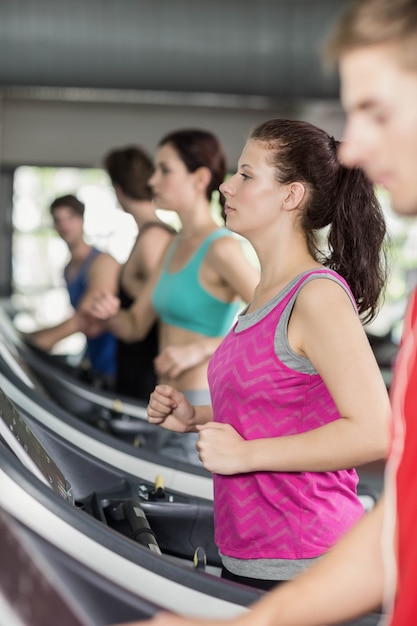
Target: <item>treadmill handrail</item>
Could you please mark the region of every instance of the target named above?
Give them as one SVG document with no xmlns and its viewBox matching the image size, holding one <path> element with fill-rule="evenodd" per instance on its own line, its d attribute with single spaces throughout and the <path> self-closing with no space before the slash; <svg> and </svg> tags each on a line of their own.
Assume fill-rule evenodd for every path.
<svg viewBox="0 0 417 626">
<path fill-rule="evenodd" d="M 20 387 L 25 386 L 20 382 L 15 383 L 10 380 L 0 371 L 0 386 L 12 401 L 26 411 L 35 419 L 41 422 L 80 449 L 116 468 L 134 476 L 153 482 L 156 476 L 163 473 L 165 484 L 169 489 L 213 500 L 213 485 L 211 476 L 207 476 L 178 469 L 169 459 L 165 460 L 162 456 L 144 452 L 144 458 L 125 452 L 121 449 L 122 444 L 116 440 L 110 446 L 101 440 L 105 436 L 93 429 L 82 423 L 76 427 L 53 414 L 38 402 L 31 398 L 31 394 L 36 394 L 36 390 L 27 388 L 24 393 Z M 91 436 L 85 431 L 91 430 Z M 67 417 L 76 420 L 71 415 Z"/>
</svg>

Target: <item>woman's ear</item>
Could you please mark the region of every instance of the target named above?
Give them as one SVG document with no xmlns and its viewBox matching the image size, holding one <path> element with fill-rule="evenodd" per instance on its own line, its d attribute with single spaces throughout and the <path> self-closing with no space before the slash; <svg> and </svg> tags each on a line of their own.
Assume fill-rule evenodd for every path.
<svg viewBox="0 0 417 626">
<path fill-rule="evenodd" d="M 113 186 L 115 193 L 117 199 L 122 206 L 123 202 L 125 195 L 120 185 L 116 184 L 113 185 Z"/>
<path fill-rule="evenodd" d="M 209 168 L 204 166 L 201 166 L 195 170 L 194 175 L 197 187 L 201 191 L 205 192 L 210 183 L 212 178 L 212 174 Z"/>
<path fill-rule="evenodd" d="M 284 200 L 284 208 L 287 210 L 292 210 L 298 208 L 302 202 L 305 196 L 306 192 L 306 188 L 302 183 L 298 182 L 294 182 L 289 184 L 287 190 L 287 194 Z"/>
</svg>

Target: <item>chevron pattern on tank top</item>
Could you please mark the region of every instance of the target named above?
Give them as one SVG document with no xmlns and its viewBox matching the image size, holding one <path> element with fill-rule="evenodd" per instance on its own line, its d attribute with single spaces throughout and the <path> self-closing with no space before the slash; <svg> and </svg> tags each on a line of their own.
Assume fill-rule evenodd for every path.
<svg viewBox="0 0 417 626">
<path fill-rule="evenodd" d="M 323 554 L 364 512 L 356 494 L 357 474 L 353 469 L 344 471 L 315 473 L 307 472 L 280 473 L 266 472 L 228 476 L 214 475 L 216 543 L 223 554 L 237 558 L 284 558 L 292 559 L 311 558 Z M 237 333 L 232 330 L 226 337 L 209 363 L 209 380 L 215 421 L 229 423 L 246 439 L 292 435 L 316 428 L 339 417 L 336 407 L 320 376 L 304 374 L 291 369 L 280 361 L 274 352 L 274 334 L 279 318 L 291 296 L 291 291 L 272 311 L 249 328 Z"/>
</svg>

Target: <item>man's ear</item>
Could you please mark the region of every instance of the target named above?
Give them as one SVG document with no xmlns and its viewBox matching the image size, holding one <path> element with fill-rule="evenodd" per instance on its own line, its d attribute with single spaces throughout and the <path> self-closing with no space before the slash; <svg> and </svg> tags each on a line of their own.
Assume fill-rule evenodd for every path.
<svg viewBox="0 0 417 626">
<path fill-rule="evenodd" d="M 306 188 L 302 183 L 298 182 L 294 182 L 289 184 L 287 190 L 287 194 L 284 200 L 284 208 L 287 210 L 292 210 L 298 208 L 301 204 L 306 194 Z"/>
</svg>

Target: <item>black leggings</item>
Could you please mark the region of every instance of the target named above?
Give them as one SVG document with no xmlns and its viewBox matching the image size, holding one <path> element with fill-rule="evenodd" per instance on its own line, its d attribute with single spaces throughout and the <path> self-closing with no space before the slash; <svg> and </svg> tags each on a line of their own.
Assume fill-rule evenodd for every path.
<svg viewBox="0 0 417 626">
<path fill-rule="evenodd" d="M 238 583 L 244 584 L 248 586 L 257 588 L 263 590 L 268 591 L 285 581 L 273 580 L 268 580 L 252 578 L 238 575 L 232 573 L 222 566 L 221 577 L 228 580 L 231 580 Z"/>
</svg>

